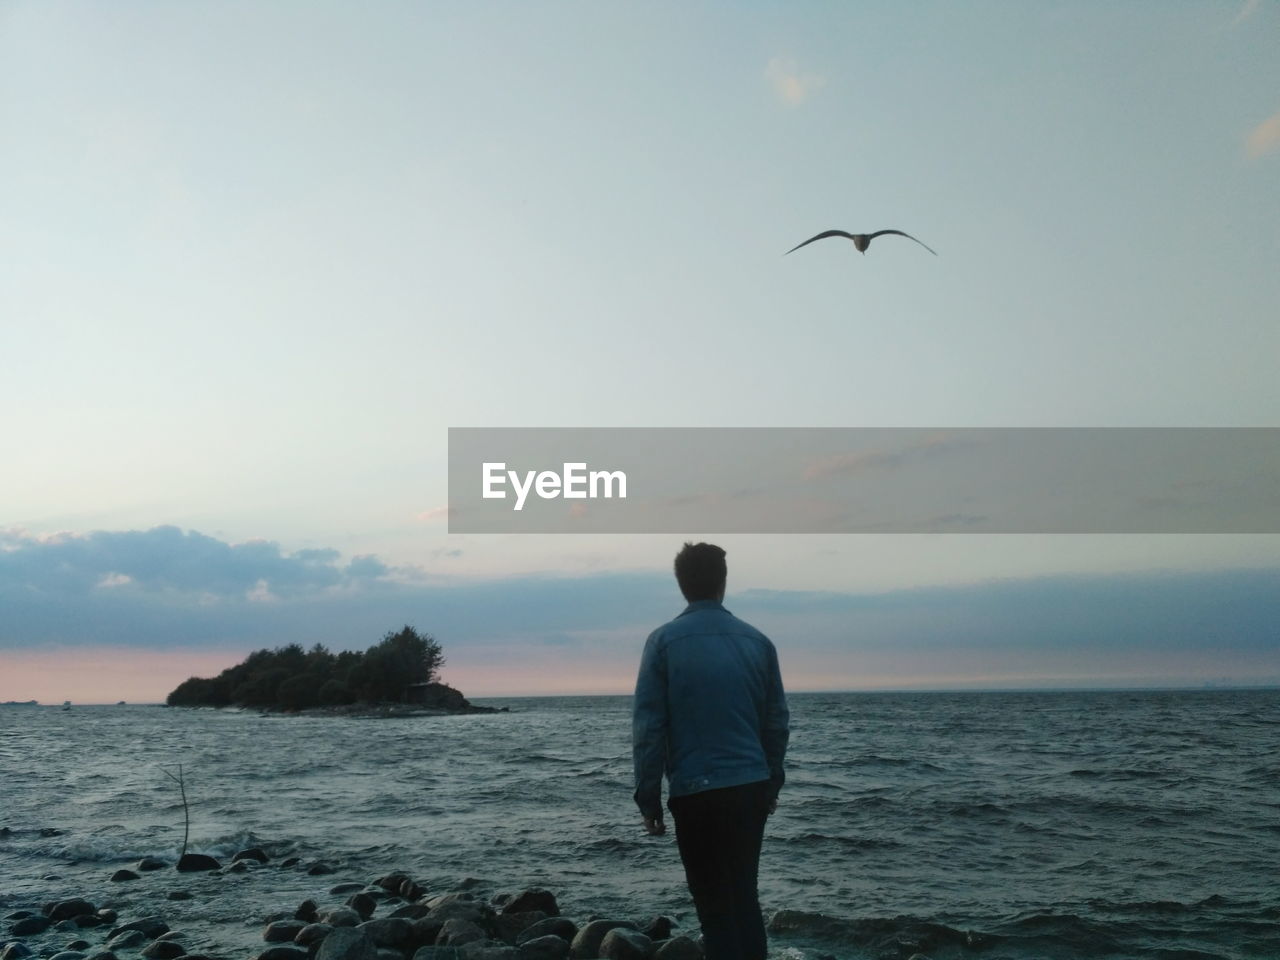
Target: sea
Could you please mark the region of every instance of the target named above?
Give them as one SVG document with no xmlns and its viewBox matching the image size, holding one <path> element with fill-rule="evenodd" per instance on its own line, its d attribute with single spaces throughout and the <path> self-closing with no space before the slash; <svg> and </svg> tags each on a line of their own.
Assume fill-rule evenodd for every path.
<svg viewBox="0 0 1280 960">
<path fill-rule="evenodd" d="M 785 789 L 765 831 L 759 897 L 771 927 L 770 960 L 882 958 L 1280 958 L 1280 690 L 791 694 L 792 730 Z M 266 917 L 293 911 L 305 898 L 336 905 L 335 885 L 403 870 L 432 893 L 466 889 L 485 897 L 539 886 L 555 893 L 563 914 L 575 919 L 674 917 L 680 933 L 698 931 L 673 836 L 646 836 L 632 801 L 629 697 L 560 697 L 474 701 L 509 709 L 499 713 L 378 719 L 142 706 L 0 706 L 0 916 L 76 895 L 131 916 L 156 913 L 187 937 L 187 949 L 227 960 L 257 956 Z M 146 873 L 137 881 L 111 882 L 111 873 L 148 856 L 173 861 L 183 842 L 185 812 L 189 812 L 189 849 L 227 860 L 242 847 L 261 846 L 273 862 L 241 874 Z M 332 867 L 330 875 L 307 872 L 316 861 Z M 180 764 L 188 807 L 173 778 Z"/>
</svg>

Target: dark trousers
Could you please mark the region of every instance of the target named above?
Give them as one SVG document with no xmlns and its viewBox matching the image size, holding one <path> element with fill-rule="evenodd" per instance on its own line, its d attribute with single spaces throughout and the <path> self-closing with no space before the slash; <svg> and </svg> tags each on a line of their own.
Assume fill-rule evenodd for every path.
<svg viewBox="0 0 1280 960">
<path fill-rule="evenodd" d="M 675 821 L 677 843 L 702 929 L 706 960 L 766 960 L 767 940 L 757 892 L 758 864 L 771 793 L 769 781 L 765 781 L 670 798 L 667 805 Z"/>
</svg>

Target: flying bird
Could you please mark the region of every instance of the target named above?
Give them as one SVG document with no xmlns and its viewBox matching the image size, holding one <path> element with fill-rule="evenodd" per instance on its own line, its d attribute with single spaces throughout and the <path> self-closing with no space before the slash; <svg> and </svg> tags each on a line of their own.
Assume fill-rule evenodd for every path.
<svg viewBox="0 0 1280 960">
<path fill-rule="evenodd" d="M 914 237 L 902 231 L 891 229 L 885 229 L 869 234 L 853 234 L 840 230 L 831 230 L 825 231 L 801 243 L 789 250 L 787 254 L 818 240 L 831 237 L 839 237 L 851 240 L 858 251 L 864 254 L 873 238 L 888 234 L 903 236 L 916 242 L 936 256 L 936 251 Z"/>
</svg>

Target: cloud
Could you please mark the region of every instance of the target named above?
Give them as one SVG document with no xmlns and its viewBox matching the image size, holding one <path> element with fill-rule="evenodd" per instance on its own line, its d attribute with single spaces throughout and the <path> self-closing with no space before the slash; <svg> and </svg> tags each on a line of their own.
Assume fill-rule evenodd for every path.
<svg viewBox="0 0 1280 960">
<path fill-rule="evenodd" d="M 1280 145 L 1280 110 L 1256 126 L 1246 139 L 1246 152 L 1249 159 L 1256 159 L 1277 149 Z"/>
<path fill-rule="evenodd" d="M 444 506 L 429 509 L 416 514 L 416 519 L 422 522 L 435 522 L 443 520 L 447 520 L 457 515 L 456 508 Z"/>
<path fill-rule="evenodd" d="M 234 545 L 194 531 L 183 531 L 171 525 L 136 531 L 101 531 L 34 536 L 16 530 L 0 531 L 0 590 L 24 590 L 51 600 L 88 594 L 101 589 L 124 592 L 195 594 L 220 598 L 267 595 L 278 597 L 310 593 L 339 586 L 354 576 L 374 576 L 364 558 L 358 558 L 345 570 L 339 567 L 340 553 L 330 549 L 305 549 L 286 555 L 277 544 L 259 539 Z"/>
<path fill-rule="evenodd" d="M 27 654 L 63 650 L 73 661 L 103 648 L 208 655 L 224 650 L 228 667 L 254 648 L 321 643 L 335 650 L 365 648 L 405 622 L 432 633 L 447 648 L 450 674 L 489 690 L 508 689 L 522 677 L 537 675 L 542 691 L 623 689 L 631 682 L 640 648 L 649 631 L 684 608 L 668 571 L 477 579 L 432 575 L 418 568 L 392 567 L 371 554 L 345 560 L 332 550 L 286 552 L 268 541 L 233 545 L 193 531 L 163 527 L 152 530 L 67 534 L 43 539 L 12 532 L 0 535 L 0 685 L 8 687 L 7 668 Z M 1034 678 L 1080 677 L 1191 682 L 1227 675 L 1277 681 L 1274 597 L 1280 593 L 1280 569 L 1111 576 L 1062 576 L 870 593 L 753 590 L 729 594 L 728 608 L 773 636 L 784 659 L 810 687 L 905 683 L 904 677 L 982 677 L 999 686 Z M 2 698 L 25 699 L 21 690 L 5 690 Z M 157 681 L 157 700 L 173 687 Z"/>
<path fill-rule="evenodd" d="M 765 76 L 780 99 L 789 106 L 800 106 L 827 83 L 823 77 L 813 74 L 802 74 L 793 60 L 782 58 L 772 58 L 765 69 Z"/>
</svg>

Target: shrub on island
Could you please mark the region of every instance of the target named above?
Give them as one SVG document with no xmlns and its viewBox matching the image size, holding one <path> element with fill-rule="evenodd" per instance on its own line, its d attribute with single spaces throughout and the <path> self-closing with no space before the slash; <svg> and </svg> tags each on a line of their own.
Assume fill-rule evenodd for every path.
<svg viewBox="0 0 1280 960">
<path fill-rule="evenodd" d="M 168 706 L 238 706 L 263 709 L 297 711 L 317 707 L 345 707 L 359 704 L 410 703 L 433 708 L 455 710 L 474 709 L 459 692 L 439 682 L 438 675 L 445 658 L 438 641 L 406 624 L 401 630 L 389 632 L 365 652 L 341 651 L 335 654 L 319 643 L 307 651 L 297 642 L 271 650 L 258 650 L 214 678 L 189 678 L 168 695 Z"/>
</svg>

